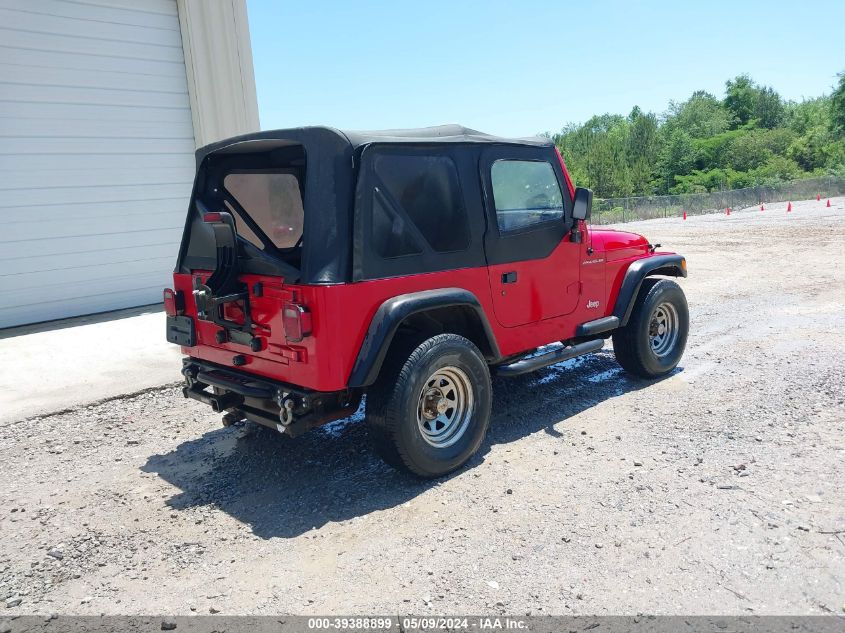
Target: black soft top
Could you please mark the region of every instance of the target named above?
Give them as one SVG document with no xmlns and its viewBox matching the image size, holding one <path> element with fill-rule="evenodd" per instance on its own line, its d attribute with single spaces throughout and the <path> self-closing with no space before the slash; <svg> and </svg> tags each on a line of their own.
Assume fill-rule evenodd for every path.
<svg viewBox="0 0 845 633">
<path fill-rule="evenodd" d="M 247 149 L 243 144 L 248 144 L 250 151 L 269 150 L 279 146 L 279 142 L 295 143 L 313 147 L 321 145 L 328 149 L 341 150 L 345 147 L 353 150 L 365 145 L 376 143 L 491 143 L 536 146 L 552 146 L 552 140 L 542 137 L 510 138 L 491 135 L 456 124 L 449 124 L 431 127 L 366 131 L 341 130 L 325 126 L 312 126 L 284 129 L 269 130 L 247 134 L 230 138 L 201 147 L 196 152 L 198 165 L 209 154 L 214 152 L 229 153 L 240 153 Z"/>
<path fill-rule="evenodd" d="M 239 169 L 260 169 L 273 164 L 274 158 L 296 151 L 304 151 L 305 161 L 304 208 L 305 212 L 301 261 L 296 275 L 287 275 L 290 279 L 308 283 L 334 283 L 346 281 L 351 277 L 354 197 L 359 155 L 367 146 L 385 144 L 425 145 L 449 144 L 450 151 L 460 152 L 461 144 L 477 154 L 479 144 L 500 144 L 524 146 L 553 151 L 553 142 L 546 138 L 527 138 L 517 139 L 498 137 L 457 125 L 444 125 L 434 127 L 377 131 L 346 131 L 320 126 L 262 131 L 230 138 L 199 148 L 196 152 L 198 172 L 177 266 L 177 271 L 188 272 L 193 269 L 213 267 L 215 249 L 210 229 L 202 221 L 197 201 L 202 201 L 205 208 L 216 210 L 221 206 L 217 193 L 227 172 Z M 255 261 L 241 265 L 245 272 L 260 272 L 259 263 Z"/>
</svg>

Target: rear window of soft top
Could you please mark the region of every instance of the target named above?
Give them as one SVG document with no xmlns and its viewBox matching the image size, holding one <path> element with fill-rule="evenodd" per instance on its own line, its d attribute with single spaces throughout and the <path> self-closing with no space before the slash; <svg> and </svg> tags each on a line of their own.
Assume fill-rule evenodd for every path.
<svg viewBox="0 0 845 633">
<path fill-rule="evenodd" d="M 288 249 L 298 246 L 302 237 L 304 216 L 300 177 L 297 170 L 279 170 L 270 172 L 235 172 L 227 174 L 224 179 L 224 187 L 233 196 L 259 228 L 278 249 Z M 261 241 L 236 210 L 232 209 L 235 218 L 237 233 L 259 248 L 263 248 Z"/>
</svg>

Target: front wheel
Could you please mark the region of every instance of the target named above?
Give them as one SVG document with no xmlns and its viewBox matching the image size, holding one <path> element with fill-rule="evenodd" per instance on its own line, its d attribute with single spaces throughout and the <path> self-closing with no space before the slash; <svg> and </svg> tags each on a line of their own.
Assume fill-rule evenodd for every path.
<svg viewBox="0 0 845 633">
<path fill-rule="evenodd" d="M 459 468 L 478 450 L 487 432 L 491 409 L 491 385 L 488 367 L 478 348 L 466 338 L 452 334 L 441 334 L 425 340 L 409 354 L 400 344 L 388 358 L 378 380 L 367 394 L 367 419 L 376 449 L 388 464 L 426 478 L 440 477 Z"/>
<path fill-rule="evenodd" d="M 644 378 L 654 378 L 666 375 L 676 367 L 682 357 L 688 336 L 689 322 L 688 306 L 682 289 L 674 281 L 663 279 L 646 279 L 640 289 L 627 325 L 613 332 L 613 348 L 618 362 L 628 372 Z"/>
</svg>

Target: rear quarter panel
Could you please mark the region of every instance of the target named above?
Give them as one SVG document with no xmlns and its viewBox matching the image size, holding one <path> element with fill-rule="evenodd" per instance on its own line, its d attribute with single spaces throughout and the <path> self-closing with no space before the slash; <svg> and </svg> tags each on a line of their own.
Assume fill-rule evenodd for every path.
<svg viewBox="0 0 845 633">
<path fill-rule="evenodd" d="M 215 337 L 219 327 L 209 322 L 197 320 L 194 301 L 186 300 L 186 314 L 193 317 L 197 326 L 197 346 L 181 348 L 185 355 L 232 367 L 234 355 L 243 355 L 247 362 L 240 369 L 261 376 L 320 391 L 335 391 L 344 389 L 373 316 L 384 301 L 401 294 L 440 288 L 463 288 L 476 295 L 495 330 L 486 268 L 471 268 L 434 273 L 334 285 L 282 285 L 279 279 L 244 275 L 241 279 L 252 285 L 257 281 L 264 283 L 264 296 L 250 298 L 254 320 L 265 332 L 266 347 L 256 354 L 242 346 L 230 343 L 217 344 Z M 311 313 L 312 332 L 299 343 L 286 344 L 281 313 L 284 302 L 291 295 Z M 190 275 L 175 274 L 174 279 L 175 288 L 190 297 L 192 292 Z M 290 354 L 291 348 L 300 353 Z"/>
</svg>

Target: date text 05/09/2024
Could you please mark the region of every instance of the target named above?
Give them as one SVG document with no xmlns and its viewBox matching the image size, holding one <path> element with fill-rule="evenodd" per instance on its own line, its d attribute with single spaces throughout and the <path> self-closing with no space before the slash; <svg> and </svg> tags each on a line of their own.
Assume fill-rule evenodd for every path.
<svg viewBox="0 0 845 633">
<path fill-rule="evenodd" d="M 528 623 L 520 618 L 504 617 L 445 617 L 427 616 L 421 617 L 407 616 L 402 618 L 394 617 L 313 617 L 308 619 L 308 630 L 313 631 L 346 630 L 359 631 L 380 631 L 401 630 L 406 632 L 417 631 L 429 631 L 444 630 L 448 631 L 465 630 L 478 630 L 482 631 L 509 630 L 517 631 L 528 629 Z"/>
</svg>

